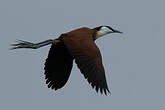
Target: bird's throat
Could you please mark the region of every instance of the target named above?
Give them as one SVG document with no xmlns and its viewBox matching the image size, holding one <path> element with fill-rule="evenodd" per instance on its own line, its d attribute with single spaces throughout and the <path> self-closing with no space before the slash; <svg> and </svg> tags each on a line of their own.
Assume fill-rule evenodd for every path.
<svg viewBox="0 0 165 110">
<path fill-rule="evenodd" d="M 103 36 L 104 34 L 98 31 L 97 33 L 96 31 L 96 39 L 97 39 Z"/>
</svg>

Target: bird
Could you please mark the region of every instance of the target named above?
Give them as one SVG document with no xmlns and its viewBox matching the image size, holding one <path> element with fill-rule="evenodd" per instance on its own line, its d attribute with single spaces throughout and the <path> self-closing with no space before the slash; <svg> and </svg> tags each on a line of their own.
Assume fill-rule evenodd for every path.
<svg viewBox="0 0 165 110">
<path fill-rule="evenodd" d="M 57 90 L 63 87 L 67 82 L 71 73 L 71 71 L 73 66 L 73 62 L 74 60 L 77 65 L 77 66 L 80 70 L 80 71 L 88 82 L 96 91 L 97 93 L 100 89 L 100 93 L 103 94 L 107 95 L 107 93 L 111 93 L 108 87 L 105 75 L 105 72 L 102 61 L 102 57 L 99 49 L 95 42 L 97 39 L 108 34 L 115 33 L 122 33 L 122 32 L 105 25 L 106 26 L 100 26 L 93 28 L 83 27 L 76 29 L 73 30 L 69 32 L 66 32 L 62 34 L 56 39 L 51 40 L 53 39 L 46 40 L 42 42 L 37 43 L 33 43 L 22 40 L 17 40 L 17 43 L 11 44 L 12 48 L 10 48 L 11 50 L 16 49 L 26 48 L 33 49 L 37 49 L 44 46 L 51 44 L 50 51 L 49 49 L 48 57 L 46 58 L 44 70 L 45 78 L 47 86 L 52 89 Z"/>
</svg>

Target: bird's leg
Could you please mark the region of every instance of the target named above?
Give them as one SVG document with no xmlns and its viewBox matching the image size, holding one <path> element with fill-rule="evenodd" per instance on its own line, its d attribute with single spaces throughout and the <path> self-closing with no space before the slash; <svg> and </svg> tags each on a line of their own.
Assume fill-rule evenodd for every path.
<svg viewBox="0 0 165 110">
<path fill-rule="evenodd" d="M 26 42 L 28 41 L 17 40 L 15 44 L 11 44 L 12 48 L 10 48 L 10 50 L 23 48 L 36 49 L 37 49 L 44 46 L 54 43 L 60 42 L 60 40 L 56 39 L 54 40 L 50 39 L 42 42 L 36 43 Z"/>
</svg>

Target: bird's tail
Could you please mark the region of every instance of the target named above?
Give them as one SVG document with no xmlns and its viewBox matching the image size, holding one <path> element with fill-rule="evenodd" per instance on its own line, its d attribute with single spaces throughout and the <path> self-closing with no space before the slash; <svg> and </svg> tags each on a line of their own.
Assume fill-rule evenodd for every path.
<svg viewBox="0 0 165 110">
<path fill-rule="evenodd" d="M 54 40 L 50 39 L 42 42 L 37 43 L 33 43 L 21 40 L 16 40 L 16 43 L 15 44 L 11 44 L 12 48 L 11 46 L 10 50 L 24 48 L 34 49 L 38 49 L 39 48 L 50 44 L 59 42 L 59 40 L 57 39 Z"/>
</svg>

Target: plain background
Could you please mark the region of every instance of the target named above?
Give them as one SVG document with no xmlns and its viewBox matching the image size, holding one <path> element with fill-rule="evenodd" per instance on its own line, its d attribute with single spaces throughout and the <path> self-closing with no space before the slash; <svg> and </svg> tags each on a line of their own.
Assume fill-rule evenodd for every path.
<svg viewBox="0 0 165 110">
<path fill-rule="evenodd" d="M 165 73 L 165 13 L 164 0 L 0 0 L 0 83 L 0 109 L 3 110 L 60 110 L 127 110 L 164 110 L 165 108 L 164 101 L 165 103 L 165 79 L 164 81 Z M 25 40 L 34 42 L 38 42 L 49 39 L 55 39 L 61 34 L 77 28 L 86 26 L 87 27 L 93 28 L 101 25 L 108 25 L 125 33 L 123 34 L 111 34 L 97 40 L 96 42 L 101 51 L 103 59 L 103 63 L 105 68 L 108 85 L 112 93 L 111 95 L 105 96 L 95 92 L 84 78 L 75 64 L 68 82 L 62 89 L 55 91 L 47 88 L 44 77 L 44 63 L 48 53 L 50 46 L 44 47 L 37 50 L 27 50 L 25 49 L 12 51 L 8 50 L 11 44 L 17 39 Z"/>
</svg>

